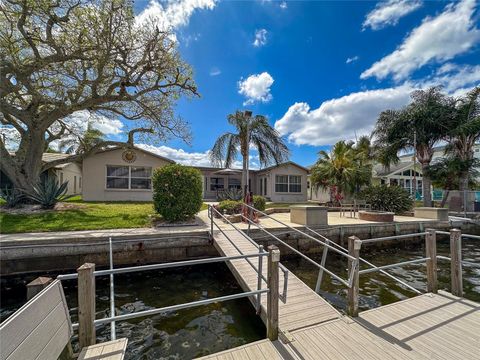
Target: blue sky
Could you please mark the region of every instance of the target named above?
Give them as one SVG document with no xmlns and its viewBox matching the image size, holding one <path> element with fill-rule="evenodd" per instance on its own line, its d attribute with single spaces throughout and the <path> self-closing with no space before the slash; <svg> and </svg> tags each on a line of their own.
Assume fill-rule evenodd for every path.
<svg viewBox="0 0 480 360">
<path fill-rule="evenodd" d="M 472 0 L 464 0 L 460 2 L 391 0 L 383 3 L 371 1 L 217 1 L 210 0 L 150 1 L 136 1 L 135 5 L 136 15 L 157 17 L 160 24 L 171 26 L 175 31 L 181 55 L 192 67 L 201 98 L 179 101 L 176 112 L 190 124 L 193 135 L 191 146 L 176 140 L 162 145 L 140 144 L 145 148 L 187 164 L 208 165 L 208 151 L 221 133 L 232 130 L 226 120 L 226 115 L 238 109 L 250 109 L 256 114 L 264 114 L 285 138 L 291 151 L 291 159 L 303 165 L 315 163 L 318 151 L 341 139 L 351 139 L 370 132 L 380 110 L 405 106 L 412 90 L 433 85 L 442 85 L 447 93 L 459 95 L 480 83 L 480 56 L 479 4 Z M 112 136 L 121 137 L 121 133 L 115 129 Z M 258 166 L 255 155 L 251 164 Z"/>
</svg>

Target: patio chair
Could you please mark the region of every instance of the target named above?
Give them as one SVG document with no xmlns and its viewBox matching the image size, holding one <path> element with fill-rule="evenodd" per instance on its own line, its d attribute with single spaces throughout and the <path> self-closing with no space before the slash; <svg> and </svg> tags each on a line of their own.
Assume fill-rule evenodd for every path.
<svg viewBox="0 0 480 360">
<path fill-rule="evenodd" d="M 360 199 L 356 200 L 354 200 L 354 204 L 356 208 L 356 211 L 363 210 L 371 210 L 371 204 L 369 204 L 365 201 L 367 200 Z"/>
<path fill-rule="evenodd" d="M 71 358 L 70 340 L 73 334 L 71 321 L 62 286 L 60 280 L 56 280 L 35 296 L 0 325 L 0 336 L 2 343 L 0 350 L 0 360 L 51 359 L 64 358 L 67 347 L 67 358 Z M 103 359 L 120 360 L 124 358 L 127 342 L 126 337 L 82 348 L 78 360 L 99 360 Z"/>
<path fill-rule="evenodd" d="M 346 215 L 344 214 L 348 211 L 350 213 L 350 217 L 352 217 L 352 212 L 354 218 L 355 216 L 356 207 L 354 203 L 345 203 L 340 201 L 340 217 Z"/>
</svg>

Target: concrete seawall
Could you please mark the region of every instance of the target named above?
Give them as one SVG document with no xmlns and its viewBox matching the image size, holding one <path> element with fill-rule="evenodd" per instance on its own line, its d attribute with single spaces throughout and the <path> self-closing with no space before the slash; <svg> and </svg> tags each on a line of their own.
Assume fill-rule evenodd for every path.
<svg viewBox="0 0 480 360">
<path fill-rule="evenodd" d="M 99 267 L 108 266 L 109 245 L 107 236 L 84 237 L 70 234 L 64 238 L 49 238 L 45 233 L 45 239 L 41 238 L 15 241 L 1 241 L 0 254 L 0 270 L 2 276 L 24 273 L 55 271 L 72 271 L 85 262 L 93 262 Z M 188 231 L 169 232 L 144 235 L 134 235 L 130 234 L 112 237 L 114 265 L 121 266 L 173 261 L 218 256 L 218 253 L 210 241 L 208 231 L 198 229 Z M 447 231 L 451 227 L 448 222 L 420 222 L 371 224 L 347 225 L 343 226 L 314 228 L 318 233 L 345 247 L 349 236 L 354 235 L 362 239 L 421 232 L 428 228 Z M 293 230 L 283 227 L 279 228 L 268 228 L 268 231 L 274 234 L 295 248 L 307 254 L 320 253 L 323 246 Z M 279 244 L 262 230 L 252 228 L 249 235 L 261 245 Z M 391 240 L 365 246 L 385 247 L 425 242 L 423 237 L 416 240 Z M 293 253 L 281 245 L 282 254 L 287 255 Z M 463 231 L 468 231 L 468 225 L 463 225 Z M 306 231 L 303 227 L 297 228 Z"/>
</svg>

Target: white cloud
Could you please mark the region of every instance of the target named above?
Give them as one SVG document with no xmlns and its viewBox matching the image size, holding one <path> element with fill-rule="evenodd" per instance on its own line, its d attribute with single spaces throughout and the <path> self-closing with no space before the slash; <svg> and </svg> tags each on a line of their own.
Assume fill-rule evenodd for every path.
<svg viewBox="0 0 480 360">
<path fill-rule="evenodd" d="M 162 145 L 163 146 L 157 146 L 146 144 L 136 144 L 136 146 L 143 149 L 148 151 L 165 157 L 183 165 L 211 167 L 212 165 L 209 158 L 210 152 L 209 150 L 204 152 L 188 152 L 181 149 L 177 149 L 170 147 Z M 250 169 L 259 169 L 259 164 L 258 155 L 250 155 Z M 242 168 L 242 163 L 239 159 L 233 162 L 232 168 Z"/>
<path fill-rule="evenodd" d="M 267 103 L 273 98 L 270 92 L 270 88 L 274 81 L 271 75 L 267 72 L 262 72 L 264 73 L 251 75 L 244 80 L 238 81 L 239 93 L 248 98 L 244 103 L 244 105 L 252 104 L 256 102 L 260 102 Z"/>
<path fill-rule="evenodd" d="M 255 38 L 253 44 L 256 47 L 260 47 L 266 45 L 267 41 L 267 35 L 268 33 L 266 29 L 260 29 L 255 31 Z"/>
<path fill-rule="evenodd" d="M 21 138 L 20 134 L 14 127 L 10 126 L 0 126 L 0 136 L 1 136 L 5 146 L 8 151 L 16 151 L 20 142 Z"/>
<path fill-rule="evenodd" d="M 148 6 L 136 16 L 136 22 L 139 23 L 154 22 L 161 30 L 175 30 L 188 24 L 190 18 L 196 10 L 200 10 L 204 9 L 209 10 L 213 9 L 216 5 L 216 0 L 165 0 L 167 1 L 150 0 Z"/>
<path fill-rule="evenodd" d="M 375 63 L 360 75 L 362 79 L 374 76 L 378 79 L 383 79 L 390 75 L 398 81 L 407 77 L 414 71 L 430 62 L 445 62 L 460 54 L 465 53 L 480 41 L 480 32 L 475 26 L 473 15 L 475 11 L 475 0 L 463 0 L 462 2 L 447 5 L 444 11 L 438 16 L 425 18 L 421 25 L 413 30 L 399 47 L 392 53 Z"/>
<path fill-rule="evenodd" d="M 221 70 L 220 69 L 216 67 L 212 67 L 209 73 L 210 76 L 217 76 L 221 74 Z"/>
<path fill-rule="evenodd" d="M 418 87 L 426 88 L 432 86 L 440 85 L 444 91 L 453 96 L 459 96 L 464 94 L 476 86 L 480 86 L 480 65 L 461 65 L 449 63 L 446 63 L 436 71 L 434 75 L 425 79 L 418 83 Z"/>
<path fill-rule="evenodd" d="M 296 103 L 290 107 L 283 117 L 275 123 L 275 128 L 283 135 L 288 135 L 288 140 L 298 145 L 308 144 L 317 146 L 333 144 L 340 139 L 354 139 L 355 133 L 360 134 L 370 133 L 378 114 L 385 109 L 401 107 L 408 103 L 411 89 L 408 85 L 394 88 L 358 92 L 339 98 L 323 102 L 319 108 L 313 109 L 306 103 Z"/>
<path fill-rule="evenodd" d="M 282 10 L 284 10 L 288 8 L 287 2 L 286 1 L 282 1 L 279 6 Z"/>
<path fill-rule="evenodd" d="M 389 0 L 385 1 L 379 2 L 372 11 L 367 14 L 363 25 L 363 29 L 369 27 L 373 30 L 378 30 L 390 25 L 396 25 L 401 18 L 422 6 L 422 1 L 418 0 Z"/>
<path fill-rule="evenodd" d="M 352 56 L 354 57 L 350 57 L 346 59 L 346 63 L 348 64 L 356 61 L 360 58 L 357 56 Z"/>
</svg>

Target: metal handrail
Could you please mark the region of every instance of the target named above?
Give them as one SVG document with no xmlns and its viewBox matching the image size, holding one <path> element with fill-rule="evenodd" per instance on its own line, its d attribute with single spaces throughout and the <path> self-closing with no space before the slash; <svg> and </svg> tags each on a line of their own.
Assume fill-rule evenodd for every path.
<svg viewBox="0 0 480 360">
<path fill-rule="evenodd" d="M 328 274 L 345 285 L 350 288 L 352 283 L 353 275 L 353 271 L 352 274 L 347 281 L 332 272 L 320 264 L 310 258 L 290 245 L 271 233 L 263 227 L 251 220 L 246 217 L 242 214 L 241 216 L 256 226 L 261 230 L 268 234 L 277 241 L 297 254 L 317 267 L 324 270 Z M 356 259 L 352 257 L 354 259 L 352 262 L 352 266 L 354 266 Z"/>
<path fill-rule="evenodd" d="M 250 208 L 268 218 L 296 232 L 301 234 L 314 241 L 319 242 L 319 240 L 308 234 L 300 230 L 290 226 L 288 224 L 284 223 L 281 221 L 247 204 L 243 203 L 243 205 L 248 206 L 246 207 Z M 322 245 L 324 245 L 353 261 L 356 261 L 355 257 L 351 256 L 340 251 L 332 246 L 323 244 L 322 242 Z"/>
<path fill-rule="evenodd" d="M 464 260 L 461 260 L 461 263 L 464 264 L 474 267 L 476 267 L 480 268 L 480 263 L 476 263 Z M 451 259 L 450 257 L 442 256 L 437 256 L 437 259 L 445 260 L 447 261 L 451 261 Z"/>
<path fill-rule="evenodd" d="M 368 243 L 381 241 L 390 240 L 407 238 L 418 237 L 423 236 L 427 234 L 427 232 L 421 232 L 419 233 L 415 233 L 399 235 L 395 235 L 391 236 L 374 238 L 362 240 L 361 239 L 363 245 L 363 243 Z"/>
<path fill-rule="evenodd" d="M 214 220 L 213 211 L 214 211 L 226 222 L 230 225 L 260 251 L 261 244 L 260 246 L 252 239 L 240 229 L 231 222 L 221 213 L 211 205 L 209 205 L 207 213 L 210 220 L 211 220 L 212 232 L 214 224 L 218 229 L 225 237 L 235 248 L 240 254 L 243 254 L 242 250 L 238 248 L 238 247 L 228 236 L 220 227 Z M 280 262 L 279 267 L 283 274 L 284 280 L 283 294 L 279 295 L 280 300 L 285 304 L 287 300 L 288 278 L 289 270 L 282 264 Z M 261 271 L 255 267 L 255 265 L 248 260 L 250 259 L 245 259 L 249 264 L 259 275 L 263 281 L 267 282 L 267 280 Z"/>
<path fill-rule="evenodd" d="M 480 240 L 480 236 L 479 235 L 467 234 L 463 234 L 462 232 L 461 237 L 462 237 L 474 239 Z M 442 231 L 436 231 L 436 233 L 446 235 L 450 235 L 450 232 Z"/>
<path fill-rule="evenodd" d="M 383 266 L 367 269 L 361 270 L 360 269 L 359 274 L 364 274 L 378 271 L 392 268 L 399 267 L 406 265 L 414 264 L 424 262 L 431 259 L 430 257 L 425 257 L 427 258 L 423 258 L 411 260 Z"/>
<path fill-rule="evenodd" d="M 254 257 L 264 257 L 268 256 L 268 253 L 253 253 L 249 254 L 245 254 L 232 256 L 217 257 L 204 259 L 199 259 L 166 263 L 155 264 L 138 266 L 133 267 L 115 268 L 111 270 L 101 270 L 93 272 L 94 276 L 103 276 L 112 274 L 127 273 L 141 271 L 155 270 L 160 269 L 176 267 L 188 266 L 192 265 L 213 263 L 229 261 L 232 260 L 249 258 Z M 78 273 L 73 273 L 69 274 L 58 275 L 56 279 L 62 280 L 78 279 Z"/>
<path fill-rule="evenodd" d="M 118 321 L 133 319 L 135 318 L 149 316 L 170 311 L 174 311 L 213 303 L 248 297 L 269 292 L 269 289 L 262 289 L 264 290 L 259 290 L 218 297 L 210 299 L 206 299 L 192 302 L 174 305 L 160 308 L 156 308 L 143 311 L 104 318 L 95 320 L 94 323 L 96 325 L 100 325 Z M 74 330 L 78 329 L 79 323 L 75 323 L 71 325 Z"/>
<path fill-rule="evenodd" d="M 398 278 L 383 270 L 379 270 L 382 274 L 394 280 L 400 284 L 417 293 L 418 294 L 422 294 L 422 292 L 410 285 Z M 340 249 L 345 252 L 349 252 L 347 251 L 349 250 L 336 243 L 330 240 L 324 236 L 320 234 L 314 230 L 308 227 L 306 227 L 306 229 L 330 242 L 332 244 Z M 359 257 L 359 261 L 360 261 L 372 268 L 379 268 L 362 257 Z M 322 264 L 324 264 L 324 257 L 322 253 Z M 317 283 L 322 281 L 320 275 L 319 277 L 319 281 L 317 281 Z M 320 284 L 317 284 L 318 289 L 319 288 Z M 326 261 L 326 257 L 325 255 L 325 259 Z M 325 254 L 326 256 L 326 251 Z"/>
</svg>

